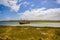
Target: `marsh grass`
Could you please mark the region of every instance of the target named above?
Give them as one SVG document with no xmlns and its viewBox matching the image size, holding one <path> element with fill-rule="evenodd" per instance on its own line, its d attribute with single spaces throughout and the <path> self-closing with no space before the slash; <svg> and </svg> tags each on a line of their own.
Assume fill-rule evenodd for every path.
<svg viewBox="0 0 60 40">
<path fill-rule="evenodd" d="M 0 39 L 7 40 L 60 40 L 60 28 L 50 27 L 38 27 L 26 26 L 0 26 Z"/>
</svg>

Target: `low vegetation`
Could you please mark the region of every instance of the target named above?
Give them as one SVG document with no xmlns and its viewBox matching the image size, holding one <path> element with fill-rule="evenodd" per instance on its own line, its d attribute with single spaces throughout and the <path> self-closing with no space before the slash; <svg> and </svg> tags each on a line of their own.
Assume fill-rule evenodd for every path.
<svg viewBox="0 0 60 40">
<path fill-rule="evenodd" d="M 36 22 L 60 22 L 60 20 L 2 20 L 4 21 L 0 21 L 1 22 L 18 22 L 25 21 Z"/>
<path fill-rule="evenodd" d="M 25 26 L 0 26 L 0 40 L 60 40 L 60 28 L 47 27 L 37 27 Z"/>
</svg>

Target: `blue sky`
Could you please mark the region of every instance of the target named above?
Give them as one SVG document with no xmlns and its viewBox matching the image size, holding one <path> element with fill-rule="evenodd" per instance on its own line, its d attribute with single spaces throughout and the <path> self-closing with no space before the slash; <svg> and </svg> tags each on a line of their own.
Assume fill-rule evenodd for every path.
<svg viewBox="0 0 60 40">
<path fill-rule="evenodd" d="M 60 8 L 60 0 L 0 0 L 0 20 L 22 20 L 20 19 L 25 20 L 60 20 L 60 10 L 59 12 Z"/>
</svg>

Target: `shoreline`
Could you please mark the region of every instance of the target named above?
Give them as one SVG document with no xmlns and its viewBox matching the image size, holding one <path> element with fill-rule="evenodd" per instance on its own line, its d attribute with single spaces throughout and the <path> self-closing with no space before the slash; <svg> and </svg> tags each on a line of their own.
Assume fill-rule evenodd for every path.
<svg viewBox="0 0 60 40">
<path fill-rule="evenodd" d="M 50 27 L 46 26 L 41 27 L 43 26 L 0 26 L 1 27 L 17 27 L 28 28 L 51 28 L 56 29 L 60 29 L 60 27 L 54 27 L 48 26 Z"/>
</svg>

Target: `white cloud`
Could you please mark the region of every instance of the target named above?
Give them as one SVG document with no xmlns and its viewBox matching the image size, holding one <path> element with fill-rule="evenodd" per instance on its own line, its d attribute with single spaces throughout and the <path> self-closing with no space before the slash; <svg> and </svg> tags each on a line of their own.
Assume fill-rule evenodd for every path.
<svg viewBox="0 0 60 40">
<path fill-rule="evenodd" d="M 22 15 L 19 14 L 21 19 L 26 20 L 41 20 L 39 19 L 44 20 L 60 20 L 60 8 L 49 9 L 45 10 L 47 8 L 38 8 L 40 9 L 35 9 L 30 11 L 28 10 L 23 13 L 22 14 Z"/>
<path fill-rule="evenodd" d="M 18 5 L 15 3 L 19 2 L 17 0 L 13 0 L 13 1 L 10 0 L 9 3 L 10 7 L 17 12 L 19 9 L 21 4 Z"/>
<path fill-rule="evenodd" d="M 22 2 L 22 5 L 24 5 L 24 7 L 28 7 L 26 6 L 30 4 L 30 3 L 26 1 Z"/>
<path fill-rule="evenodd" d="M 57 0 L 57 3 L 60 4 L 60 0 Z"/>
<path fill-rule="evenodd" d="M 0 4 L 2 4 L 9 7 L 13 10 L 17 12 L 19 9 L 21 5 L 22 4 L 17 5 L 18 0 L 0 0 Z"/>
<path fill-rule="evenodd" d="M 2 4 L 6 6 L 6 5 L 9 6 L 8 1 L 9 0 L 0 0 L 0 4 Z"/>
<path fill-rule="evenodd" d="M 30 4 L 26 1 L 22 3 L 25 5 L 27 5 Z"/>
<path fill-rule="evenodd" d="M 18 0 L 20 1 L 16 0 L 0 0 L 0 4 L 2 4 L 9 7 L 13 10 L 17 12 L 20 8 L 22 4 L 23 5 L 25 6 L 25 7 L 30 4 L 29 2 L 25 1 L 19 4 L 16 4 L 21 1 L 23 0 Z M 34 6 L 33 4 L 32 6 Z"/>
</svg>

